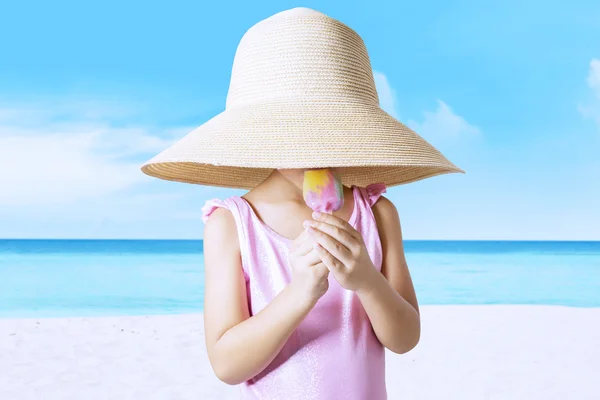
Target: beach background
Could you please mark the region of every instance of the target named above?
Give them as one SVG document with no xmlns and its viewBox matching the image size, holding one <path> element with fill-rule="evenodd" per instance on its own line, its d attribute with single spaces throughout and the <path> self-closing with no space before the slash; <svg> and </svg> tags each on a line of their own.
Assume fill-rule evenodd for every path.
<svg viewBox="0 0 600 400">
<path fill-rule="evenodd" d="M 0 245 L 0 381 L 0 399 L 238 399 L 238 389 L 218 381 L 213 374 L 204 349 L 202 317 L 203 279 L 202 240 L 1 240 Z M 596 399 L 600 392 L 598 376 L 600 362 L 600 242 L 405 241 L 406 253 L 422 308 L 423 328 L 422 340 L 414 350 L 404 355 L 387 354 L 388 398 L 394 399 Z"/>
<path fill-rule="evenodd" d="M 140 165 L 225 109 L 234 52 L 248 27 L 276 13 L 299 5 L 289 0 L 221 2 L 182 0 L 152 2 L 137 0 L 92 2 L 31 0 L 4 2 L 0 8 L 0 400 L 139 400 L 236 399 L 239 391 L 216 380 L 206 356 L 203 335 L 203 227 L 200 210 L 208 199 L 243 195 L 243 191 L 181 184 L 151 178 L 140 172 Z M 597 0 L 476 2 L 463 0 L 373 1 L 309 0 L 302 4 L 344 22 L 359 33 L 367 46 L 381 108 L 420 134 L 467 174 L 449 174 L 389 189 L 385 195 L 397 207 L 401 221 L 407 257 L 421 307 L 423 333 L 419 345 L 407 355 L 387 354 L 387 381 L 390 400 L 588 400 L 600 399 L 600 89 L 600 4 Z"/>
</svg>

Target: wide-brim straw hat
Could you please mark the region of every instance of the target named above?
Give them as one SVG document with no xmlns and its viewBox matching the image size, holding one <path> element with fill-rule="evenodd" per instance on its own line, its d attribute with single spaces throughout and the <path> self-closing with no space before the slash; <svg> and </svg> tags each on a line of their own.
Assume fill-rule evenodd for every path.
<svg viewBox="0 0 600 400">
<path fill-rule="evenodd" d="M 342 177 L 344 184 L 363 186 L 373 183 L 383 183 L 390 187 L 442 174 L 462 171 L 416 133 L 381 109 L 368 53 L 361 37 L 346 25 L 319 12 L 305 8 L 295 8 L 274 15 L 258 23 L 248 30 L 241 40 L 235 55 L 225 110 L 187 135 L 142 166 L 143 173 L 162 179 L 212 186 L 249 189 L 259 184 L 275 169 L 295 169 L 345 167 Z"/>
</svg>

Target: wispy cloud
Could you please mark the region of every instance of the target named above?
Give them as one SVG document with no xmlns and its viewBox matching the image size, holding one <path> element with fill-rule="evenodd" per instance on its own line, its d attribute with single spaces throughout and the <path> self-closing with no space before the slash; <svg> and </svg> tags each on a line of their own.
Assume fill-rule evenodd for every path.
<svg viewBox="0 0 600 400">
<path fill-rule="evenodd" d="M 407 125 L 423 136 L 430 139 L 441 138 L 453 138 L 479 135 L 480 129 L 470 124 L 462 117 L 454 113 L 450 107 L 444 102 L 438 99 L 438 108 L 434 111 L 425 111 L 423 121 L 419 122 L 412 120 L 408 121 Z M 381 108 L 395 118 L 399 120 L 399 114 L 397 97 L 396 92 L 390 84 L 386 75 L 374 69 L 373 74 L 380 101 Z"/>
<path fill-rule="evenodd" d="M 590 68 L 589 73 L 587 78 L 587 82 L 590 87 L 594 92 L 597 98 L 600 98 L 600 59 L 593 59 L 590 63 Z"/>
<path fill-rule="evenodd" d="M 407 122 L 408 126 L 427 139 L 440 139 L 444 138 L 449 139 L 464 137 L 472 137 L 480 134 L 479 128 L 470 124 L 462 117 L 454 113 L 450 107 L 444 102 L 438 99 L 438 108 L 434 111 L 425 111 L 423 121 L 419 122 L 411 120 Z"/>
<path fill-rule="evenodd" d="M 131 187 L 147 179 L 139 170 L 140 162 L 164 148 L 188 130 L 175 129 L 161 132 L 137 126 L 116 126 L 105 120 L 105 110 L 97 111 L 90 109 L 77 113 L 78 108 L 59 107 L 53 113 L 53 107 L 0 108 L 0 187 L 2 191 L 0 206 L 16 206 L 62 204 L 111 194 Z"/>
<path fill-rule="evenodd" d="M 399 119 L 398 107 L 396 95 L 395 91 L 391 86 L 388 80 L 386 75 L 380 72 L 374 70 L 373 73 L 374 79 L 380 102 L 380 107 L 389 114 L 395 118 Z"/>
<path fill-rule="evenodd" d="M 591 99 L 586 106 L 579 106 L 579 110 L 584 117 L 594 120 L 600 130 L 600 59 L 592 59 L 589 66 L 588 75 L 586 81 L 591 93 Z"/>
</svg>

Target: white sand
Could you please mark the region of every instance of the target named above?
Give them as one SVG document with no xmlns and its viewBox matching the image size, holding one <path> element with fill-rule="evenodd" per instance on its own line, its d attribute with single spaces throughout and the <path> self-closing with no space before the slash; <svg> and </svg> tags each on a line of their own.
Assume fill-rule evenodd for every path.
<svg viewBox="0 0 600 400">
<path fill-rule="evenodd" d="M 387 380 L 389 399 L 545 399 L 600 399 L 600 309 L 585 309 L 539 306 L 422 306 L 423 330 L 422 339 L 418 347 L 408 354 L 401 356 L 388 353 Z M 216 399 L 220 400 L 237 399 L 238 389 L 219 382 L 213 375 L 205 353 L 201 315 L 180 316 L 53 319 L 0 319 L 0 400 L 135 399 Z"/>
</svg>

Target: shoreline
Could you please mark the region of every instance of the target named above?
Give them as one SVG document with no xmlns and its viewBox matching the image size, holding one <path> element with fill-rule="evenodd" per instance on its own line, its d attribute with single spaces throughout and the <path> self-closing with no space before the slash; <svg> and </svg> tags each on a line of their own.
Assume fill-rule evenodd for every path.
<svg viewBox="0 0 600 400">
<path fill-rule="evenodd" d="M 593 399 L 600 393 L 600 381 L 596 375 L 600 368 L 600 348 L 597 344 L 600 332 L 600 308 L 541 305 L 422 305 L 421 309 L 422 319 L 422 338 L 416 348 L 404 355 L 386 353 L 386 374 L 389 399 L 544 399 Z M 136 316 L 103 316 L 60 318 L 0 318 L 0 398 L 13 400 L 32 399 L 59 400 L 75 398 L 98 399 L 238 399 L 238 388 L 226 385 L 214 376 L 206 355 L 201 313 L 188 314 Z"/>
</svg>

